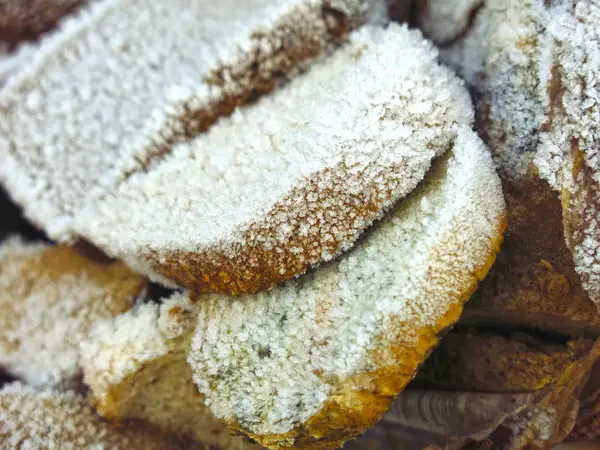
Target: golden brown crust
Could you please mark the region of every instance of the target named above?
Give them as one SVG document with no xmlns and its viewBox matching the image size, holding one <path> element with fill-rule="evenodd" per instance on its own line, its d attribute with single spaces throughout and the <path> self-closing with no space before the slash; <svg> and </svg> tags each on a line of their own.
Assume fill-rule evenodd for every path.
<svg viewBox="0 0 600 450">
<path fill-rule="evenodd" d="M 361 174 L 353 174 L 344 167 L 326 169 L 310 178 L 302 187 L 295 188 L 269 211 L 263 221 L 253 224 L 244 235 L 244 244 L 238 244 L 239 248 L 225 252 L 219 249 L 194 253 L 180 252 L 164 259 L 155 254 L 150 256 L 154 271 L 168 279 L 199 292 L 215 292 L 236 295 L 266 290 L 291 277 L 301 274 L 319 262 L 323 253 L 337 254 L 349 240 L 353 240 L 355 229 L 339 227 L 338 231 L 327 242 L 320 238 L 323 232 L 319 219 L 304 233 L 299 232 L 304 223 L 299 221 L 291 225 L 293 230 L 285 247 L 299 249 L 299 252 L 282 251 L 278 247 L 266 248 L 260 242 L 275 242 L 282 218 L 299 217 L 309 207 L 308 215 L 318 218 L 321 212 L 327 211 L 327 205 L 342 204 L 350 207 L 339 209 L 335 220 L 341 224 L 378 218 L 385 203 L 390 201 L 392 192 L 388 190 L 381 192 L 381 188 L 374 184 L 355 195 L 342 187 L 361 182 Z M 308 201 L 314 192 L 319 192 L 319 199 Z M 319 186 L 333 186 L 337 188 L 323 188 Z M 259 235 L 264 239 L 255 239 Z M 398 167 L 398 174 L 403 171 Z M 322 243 L 318 248 L 315 243 Z M 305 201 L 298 202 L 299 197 Z"/>
<path fill-rule="evenodd" d="M 360 374 L 345 380 L 338 380 L 342 391 L 331 396 L 322 409 L 302 426 L 284 434 L 258 436 L 242 429 L 234 422 L 229 423 L 232 428 L 237 429 L 268 448 L 277 448 L 287 442 L 293 443 L 294 448 L 326 450 L 339 448 L 346 441 L 362 433 L 373 425 L 385 412 L 395 397 L 414 377 L 419 367 L 439 342 L 441 334 L 460 317 L 465 303 L 477 287 L 478 283 L 484 278 L 494 262 L 496 253 L 500 247 L 503 232 L 506 226 L 506 220 L 502 220 L 491 246 L 492 250 L 487 259 L 474 270 L 471 280 L 465 287 L 464 291 L 456 294 L 454 298 L 448 298 L 449 308 L 446 314 L 432 327 L 424 327 L 415 330 L 410 323 L 398 323 L 396 329 L 390 332 L 397 336 L 397 345 L 391 347 L 377 349 L 372 358 L 386 363 L 380 369 L 374 372 Z M 440 244 L 440 251 L 444 252 L 444 246 Z"/>
</svg>

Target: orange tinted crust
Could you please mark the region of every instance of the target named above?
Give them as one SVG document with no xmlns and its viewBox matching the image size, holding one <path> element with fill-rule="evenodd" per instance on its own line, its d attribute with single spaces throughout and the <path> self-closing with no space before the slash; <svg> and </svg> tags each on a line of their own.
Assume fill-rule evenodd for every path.
<svg viewBox="0 0 600 450">
<path fill-rule="evenodd" d="M 345 441 L 355 438 L 374 425 L 386 411 L 393 400 L 414 377 L 419 367 L 437 345 L 444 331 L 459 319 L 464 304 L 470 297 L 493 264 L 502 241 L 502 235 L 506 227 L 506 217 L 502 217 L 491 245 L 491 252 L 472 274 L 462 293 L 448 298 L 448 310 L 435 325 L 414 329 L 411 323 L 398 322 L 394 330 L 388 332 L 381 341 L 394 344 L 386 344 L 372 353 L 372 359 L 379 369 L 369 373 L 361 373 L 344 380 L 338 380 L 339 390 L 330 397 L 321 410 L 301 426 L 285 434 L 259 435 L 247 432 L 234 422 L 228 423 L 231 427 L 245 434 L 267 448 L 276 449 L 292 447 L 296 449 L 311 450 L 326 450 L 340 448 Z M 445 246 L 440 245 L 441 252 Z"/>
</svg>

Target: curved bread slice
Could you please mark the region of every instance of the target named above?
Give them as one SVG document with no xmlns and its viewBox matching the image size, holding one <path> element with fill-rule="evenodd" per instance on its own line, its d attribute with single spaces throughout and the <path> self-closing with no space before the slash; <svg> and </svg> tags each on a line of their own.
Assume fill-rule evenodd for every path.
<svg viewBox="0 0 600 450">
<path fill-rule="evenodd" d="M 64 246 L 52 247 L 41 244 L 26 244 L 17 238 L 11 238 L 0 245 L 0 308 L 0 363 L 8 372 L 34 386 L 47 387 L 77 387 L 80 382 L 81 371 L 78 356 L 80 343 L 96 320 L 112 317 L 129 309 L 145 288 L 145 279 L 134 273 L 121 263 L 102 265 L 82 257 L 74 250 Z"/>
<path fill-rule="evenodd" d="M 206 133 L 174 147 L 171 153 L 142 172 L 131 176 L 115 193 L 89 208 L 75 220 L 79 233 L 153 277 L 170 280 L 195 290 L 236 294 L 267 289 L 349 249 L 364 230 L 397 200 L 412 191 L 430 167 L 430 160 L 447 150 L 456 136 L 457 126 L 471 124 L 472 110 L 467 92 L 450 70 L 437 65 L 435 49 L 416 32 L 392 23 L 387 29 L 366 26 L 353 34 L 341 49 L 256 105 L 236 111 L 232 117 L 221 120 Z"/>
<path fill-rule="evenodd" d="M 245 1 L 227 0 L 216 2 L 205 0 L 102 0 L 61 24 L 60 30 L 45 40 L 31 63 L 22 68 L 0 95 L 0 153 L 3 159 L 0 176 L 18 202 L 24 205 L 26 215 L 47 230 L 51 238 L 73 240 L 71 222 L 78 210 L 134 172 L 144 170 L 151 160 L 168 151 L 173 144 L 205 130 L 221 116 L 230 113 L 235 107 L 271 90 L 276 83 L 341 40 L 351 29 L 368 20 L 385 17 L 385 5 L 378 0 L 257 0 Z"/>
<path fill-rule="evenodd" d="M 128 423 L 120 424 L 110 424 L 95 414 L 85 399 L 72 392 L 37 391 L 18 382 L 0 389 L 0 450 L 45 450 L 50 449 L 73 450 L 93 450 L 97 449 L 126 450 L 164 450 L 203 449 L 198 445 L 189 444 L 179 438 L 161 434 L 145 424 Z"/>
<path fill-rule="evenodd" d="M 462 128 L 451 151 L 438 160 L 425 182 L 375 226 L 355 248 L 339 260 L 301 278 L 268 292 L 236 299 L 213 295 L 205 297 L 199 305 L 198 322 L 189 358 L 199 390 L 207 396 L 207 404 L 216 415 L 265 446 L 272 448 L 338 448 L 344 441 L 362 433 L 379 419 L 398 392 L 402 391 L 438 340 L 438 335 L 459 317 L 462 306 L 489 268 L 498 249 L 504 225 L 504 203 L 499 181 L 490 158 L 481 142 L 471 130 Z"/>
<path fill-rule="evenodd" d="M 198 311 L 186 294 L 176 294 L 160 305 L 150 303 L 141 305 L 113 319 L 97 323 L 80 349 L 85 382 L 90 388 L 96 409 L 101 415 L 110 419 L 142 419 L 160 429 L 187 436 L 205 444 L 228 450 L 247 450 L 260 448 L 240 436 L 232 436 L 227 426 L 210 412 L 192 379 L 192 371 L 186 360 Z"/>
<path fill-rule="evenodd" d="M 600 87 L 597 82 L 600 77 L 600 50 L 598 43 L 600 36 L 600 2 L 595 0 L 583 1 L 564 0 L 555 2 L 549 12 L 548 35 L 544 71 L 549 74 L 547 94 L 550 101 L 547 130 L 542 136 L 542 142 L 535 162 L 541 174 L 559 193 L 563 207 L 563 221 L 567 243 L 573 254 L 576 269 L 580 276 L 584 287 L 600 308 L 600 229 L 598 222 L 600 207 Z"/>
</svg>

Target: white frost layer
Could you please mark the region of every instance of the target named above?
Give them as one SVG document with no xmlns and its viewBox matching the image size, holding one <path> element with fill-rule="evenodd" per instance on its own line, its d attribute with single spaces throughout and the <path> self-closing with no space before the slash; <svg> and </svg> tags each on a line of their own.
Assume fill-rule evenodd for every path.
<svg viewBox="0 0 600 450">
<path fill-rule="evenodd" d="M 135 302 L 135 295 L 143 285 L 143 280 L 122 266 L 122 271 L 106 273 L 105 283 L 90 275 L 91 270 L 103 270 L 66 249 L 52 248 L 44 244 L 26 244 L 18 238 L 11 238 L 0 245 L 0 306 L 3 312 L 0 316 L 0 365 L 33 386 L 59 388 L 74 386 L 81 374 L 79 362 L 79 344 L 95 321 L 113 316 L 125 310 Z M 54 263 L 64 265 L 60 258 L 71 257 L 76 261 L 61 275 L 59 267 L 52 267 Z"/>
<path fill-rule="evenodd" d="M 544 67 L 549 80 L 552 67 L 556 68 L 561 95 L 558 99 L 559 105 L 553 109 L 551 130 L 542 134 L 540 147 L 535 162 L 542 176 L 561 194 L 561 198 L 566 207 L 564 213 L 571 223 L 566 229 L 567 241 L 571 245 L 576 269 L 582 279 L 582 284 L 592 298 L 600 307 L 600 80 L 600 0 L 575 1 L 564 0 L 555 2 L 549 12 L 547 52 Z M 576 163 L 575 146 L 581 153 L 583 161 L 579 161 L 579 166 L 584 166 L 588 175 L 584 178 L 583 170 L 574 171 Z"/>
<path fill-rule="evenodd" d="M 546 80 L 542 78 L 544 27 L 547 15 L 540 0 L 489 0 L 479 9 L 469 30 L 459 41 L 440 51 L 441 60 L 455 69 L 471 86 L 476 94 L 476 109 L 479 116 L 480 132 L 485 136 L 501 176 L 510 179 L 517 179 L 525 175 L 531 167 L 539 139 L 538 131 L 545 121 Z M 439 22 L 444 19 L 443 12 L 431 7 L 430 16 L 422 25 L 426 33 L 435 33 Z M 447 1 L 447 8 L 469 12 L 463 8 L 464 0 Z"/>
<path fill-rule="evenodd" d="M 468 28 L 471 15 L 484 3 L 484 0 L 417 0 L 420 4 L 418 21 L 421 28 L 427 31 L 427 35 L 438 45 L 447 45 L 461 36 L 464 31 Z"/>
<path fill-rule="evenodd" d="M 300 233 L 309 233 L 311 225 L 320 227 L 319 239 L 355 240 L 363 229 L 381 215 L 381 210 L 372 212 L 366 220 L 340 221 L 339 217 L 349 217 L 362 205 L 340 204 L 335 196 L 325 208 L 316 208 L 311 204 L 331 191 L 351 192 L 368 199 L 382 199 L 380 207 L 383 211 L 411 191 L 429 168 L 431 159 L 447 150 L 456 135 L 457 127 L 473 121 L 470 100 L 460 81 L 449 70 L 438 65 L 436 51 L 419 33 L 392 23 L 387 29 L 366 26 L 351 35 L 349 43 L 278 91 L 220 121 L 206 133 L 176 146 L 170 154 L 144 171 L 133 175 L 97 207 L 91 206 L 77 218 L 76 229 L 113 254 L 124 258 L 134 264 L 150 252 L 157 252 L 160 257 L 176 251 L 192 252 L 216 248 L 225 252 L 239 243 L 285 248 L 295 231 L 294 224 L 301 223 Z M 274 233 L 272 241 L 260 241 L 264 236 L 249 237 L 245 234 L 251 224 L 262 220 Z M 331 169 L 342 185 L 329 186 L 333 177 L 316 186 L 310 186 L 311 176 Z M 305 198 L 287 197 L 297 186 L 310 189 Z M 318 259 L 327 260 L 336 255 L 322 253 Z M 276 216 L 266 216 L 280 202 Z M 322 245 L 314 243 L 317 252 Z"/>
<path fill-rule="evenodd" d="M 223 87 L 217 87 L 204 81 L 212 71 L 226 64 L 240 71 L 236 64 L 276 52 L 284 39 L 294 39 L 297 30 L 308 31 L 325 50 L 330 39 L 325 18 L 321 14 L 322 0 L 221 0 L 217 2 L 205 0 L 103 0 L 62 23 L 61 30 L 43 42 L 41 49 L 0 94 L 0 178 L 19 202 L 24 205 L 26 214 L 45 229 L 51 237 L 66 240 L 72 237 L 71 222 L 79 208 L 115 185 L 124 175 L 140 169 L 158 152 L 167 138 L 180 131 L 179 114 L 189 107 L 187 99 L 203 105 L 226 94 L 240 94 L 233 80 L 225 79 Z M 383 4 L 376 0 L 338 0 L 334 6 L 353 17 L 383 14 Z M 268 35 L 284 16 L 294 19 L 292 26 L 275 36 Z M 193 99 L 182 98 L 181 93 L 194 92 Z"/>
<path fill-rule="evenodd" d="M 43 450 L 55 449 L 66 450 L 99 450 L 103 449 L 120 450 L 182 450 L 189 447 L 177 445 L 166 437 L 159 437 L 159 433 L 150 433 L 146 430 L 127 426 L 116 426 L 110 424 L 95 414 L 86 399 L 73 392 L 54 392 L 49 390 L 39 391 L 19 383 L 13 383 L 0 390 L 0 449 Z"/>
<path fill-rule="evenodd" d="M 339 260 L 299 279 L 267 292 L 235 299 L 214 295 L 202 297 L 196 331 L 189 358 L 199 390 L 207 396 L 207 403 L 216 416 L 233 421 L 243 428 L 257 434 L 284 433 L 305 422 L 319 411 L 330 396 L 334 395 L 347 377 L 377 370 L 381 367 L 370 358 L 371 350 L 399 346 L 393 328 L 406 323 L 408 333 L 402 338 L 403 344 L 410 345 L 418 327 L 434 325 L 449 309 L 449 297 L 461 297 L 474 282 L 474 271 L 481 268 L 493 252 L 493 246 L 501 231 L 504 206 L 500 183 L 489 155 L 481 142 L 469 128 L 460 130 L 453 148 L 432 177 L 385 217 L 354 249 Z"/>
</svg>

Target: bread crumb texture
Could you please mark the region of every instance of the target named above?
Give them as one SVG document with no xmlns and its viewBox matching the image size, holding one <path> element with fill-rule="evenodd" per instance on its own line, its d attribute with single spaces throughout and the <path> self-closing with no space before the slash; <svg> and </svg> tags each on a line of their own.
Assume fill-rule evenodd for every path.
<svg viewBox="0 0 600 450">
<path fill-rule="evenodd" d="M 152 303 L 142 304 L 115 318 L 96 323 L 87 340 L 82 343 L 81 350 L 85 382 L 89 386 L 95 407 L 101 415 L 110 419 L 142 419 L 159 429 L 187 436 L 199 442 L 222 449 L 248 450 L 261 448 L 243 436 L 232 436 L 228 426 L 213 415 L 204 403 L 204 396 L 199 393 L 192 379 L 192 371 L 186 360 L 197 315 L 197 306 L 191 301 L 188 293 L 176 293 L 160 305 Z"/>
<path fill-rule="evenodd" d="M 97 198 L 109 195 L 136 172 L 143 172 L 180 142 L 184 166 L 197 157 L 202 161 L 190 165 L 192 172 L 171 187 L 157 185 L 160 172 L 146 180 L 147 188 L 138 197 L 152 195 L 159 199 L 171 191 L 172 214 L 161 215 L 162 201 L 156 210 L 145 208 L 127 219 L 128 224 L 165 222 L 160 235 L 148 238 L 165 246 L 170 238 L 184 240 L 185 248 L 193 250 L 207 242 L 217 245 L 211 234 L 213 217 L 227 216 L 228 205 L 218 203 L 232 194 L 255 206 L 254 198 L 262 199 L 268 186 L 250 182 L 253 173 L 264 179 L 263 166 L 245 158 L 263 144 L 260 154 L 277 164 L 278 140 L 274 136 L 272 152 L 266 149 L 271 136 L 253 132 L 260 141 L 245 153 L 238 155 L 239 142 L 229 140 L 224 147 L 230 150 L 221 155 L 222 141 L 217 152 L 202 147 L 194 157 L 193 137 L 241 104 L 255 100 L 342 40 L 350 30 L 367 21 L 383 22 L 385 6 L 382 0 L 254 0 L 241 4 L 232 0 L 217 2 L 179 0 L 166 3 L 153 0 L 107 0 L 95 3 L 61 25 L 60 30 L 45 40 L 31 62 L 16 74 L 0 94 L 0 149 L 3 159 L 0 176 L 15 199 L 24 206 L 26 215 L 49 232 L 50 237 L 63 241 L 74 240 L 73 220 L 84 207 L 95 207 Z M 115 254 L 131 239 L 127 229 L 115 242 L 115 230 L 124 224 L 97 225 L 87 230 L 96 241 L 114 243 Z M 180 198 L 178 188 L 188 182 L 205 187 L 195 196 Z M 193 215 L 182 221 L 181 212 L 188 214 L 199 204 L 198 210 L 207 212 L 198 223 Z M 96 224 L 100 219 L 83 215 L 78 232 L 86 229 L 86 221 Z M 99 214 L 110 204 L 110 209 L 123 206 L 125 201 L 113 205 L 109 199 L 99 206 Z M 252 191 L 221 189 L 223 184 L 250 187 Z M 315 168 L 296 159 L 301 175 Z M 145 178 L 142 174 L 131 182 L 138 184 Z M 237 170 L 223 171 L 229 165 Z M 214 225 L 218 230 L 223 218 Z"/>
<path fill-rule="evenodd" d="M 214 414 L 268 448 L 338 448 L 344 441 L 362 433 L 379 419 L 395 396 L 403 389 L 438 340 L 438 334 L 459 317 L 463 304 L 490 267 L 500 242 L 505 220 L 503 199 L 499 180 L 484 146 L 469 128 L 461 128 L 451 151 L 437 161 L 429 177 L 378 224 L 345 256 L 299 279 L 267 292 L 232 300 L 224 296 L 208 295 L 199 303 L 198 322 L 189 357 L 197 384 Z"/>
<path fill-rule="evenodd" d="M 540 148 L 536 161 L 540 173 L 560 194 L 563 207 L 563 218 L 567 242 L 573 253 L 576 268 L 590 297 L 600 305 L 600 232 L 598 226 L 598 214 L 600 206 L 599 180 L 600 174 L 600 89 L 598 83 L 600 75 L 600 1 L 562 1 L 554 3 L 549 11 L 548 36 L 543 69 L 550 74 L 547 94 L 552 100 L 549 105 L 547 131 L 542 134 Z"/>
<path fill-rule="evenodd" d="M 76 387 L 80 382 L 81 372 L 78 355 L 80 342 L 86 337 L 89 329 L 95 321 L 115 316 L 129 309 L 142 292 L 145 285 L 144 279 L 130 270 L 122 263 L 102 265 L 81 257 L 73 250 L 64 246 L 53 247 L 43 244 L 24 243 L 20 238 L 12 237 L 0 244 L 0 303 L 2 310 L 0 317 L 0 363 L 8 372 L 37 387 Z"/>
<path fill-rule="evenodd" d="M 36 391 L 31 387 L 18 383 L 13 383 L 0 390 L 0 450 L 97 450 L 101 449 L 128 450 L 178 450 L 195 448 L 201 450 L 201 446 L 191 445 L 180 439 L 161 434 L 142 424 L 133 423 L 111 424 L 95 414 L 84 398 L 72 392 L 54 392 L 50 390 Z"/>
</svg>

